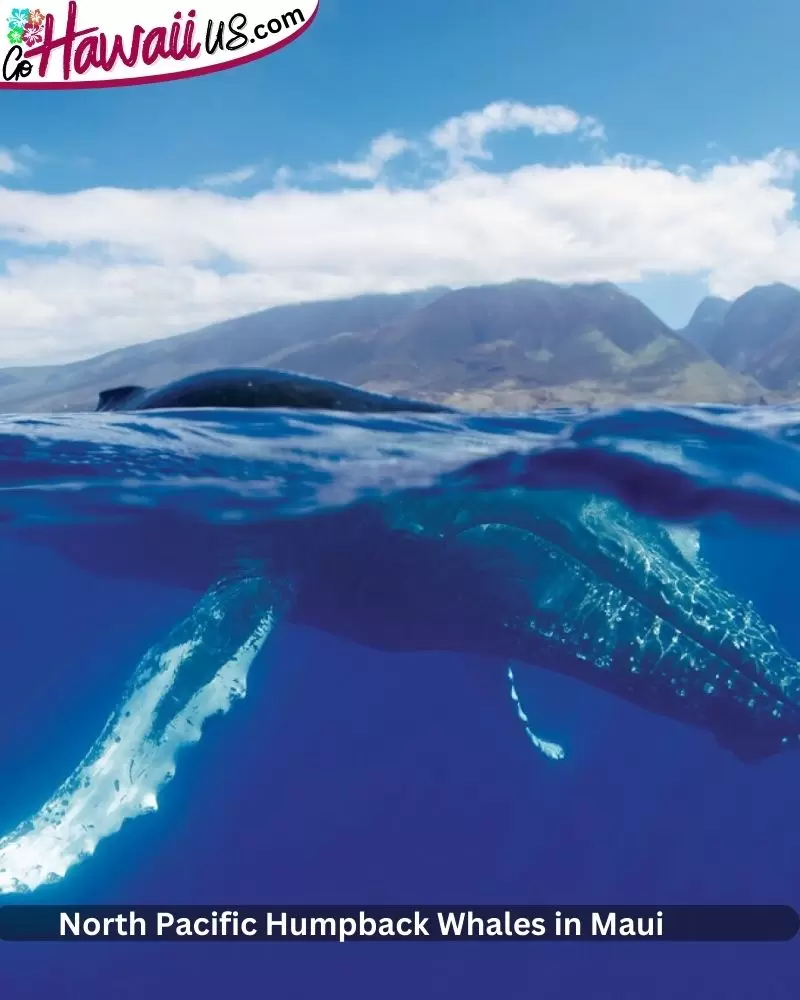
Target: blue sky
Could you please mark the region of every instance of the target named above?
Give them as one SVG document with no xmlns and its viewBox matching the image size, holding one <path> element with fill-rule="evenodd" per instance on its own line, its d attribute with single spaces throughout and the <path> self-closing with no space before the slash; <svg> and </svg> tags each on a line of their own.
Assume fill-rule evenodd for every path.
<svg viewBox="0 0 800 1000">
<path fill-rule="evenodd" d="M 139 87 L 69 92 L 0 92 L 4 111 L 0 171 L 0 363 L 58 360 L 174 332 L 279 301 L 430 283 L 454 284 L 528 276 L 570 281 L 608 277 L 644 298 L 667 322 L 682 324 L 707 287 L 730 296 L 764 280 L 800 281 L 800 245 L 791 197 L 798 167 L 789 151 L 800 149 L 797 61 L 800 7 L 788 0 L 656 3 L 570 0 L 406 0 L 402 5 L 374 0 L 321 0 L 317 21 L 297 42 L 255 63 L 202 78 Z M 438 126 L 505 101 L 502 128 L 482 131 L 481 152 L 460 161 L 431 138 Z M 412 146 L 373 177 L 354 177 L 334 165 L 363 161 L 374 139 L 388 134 Z M 578 125 L 537 133 L 520 109 L 568 108 Z"/>
</svg>

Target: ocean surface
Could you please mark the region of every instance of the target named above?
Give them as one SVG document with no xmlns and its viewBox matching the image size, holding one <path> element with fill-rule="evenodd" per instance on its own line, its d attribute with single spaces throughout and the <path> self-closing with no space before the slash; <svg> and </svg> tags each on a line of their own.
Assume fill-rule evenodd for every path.
<svg viewBox="0 0 800 1000">
<path fill-rule="evenodd" d="M 622 586 L 661 587 L 674 564 L 686 580 L 701 565 L 703 585 L 740 602 L 748 622 L 763 623 L 788 664 L 800 659 L 800 409 L 688 408 L 502 416 L 360 416 L 280 411 L 224 411 L 0 417 L 0 903 L 537 904 L 800 903 L 800 743 L 748 763 L 702 727 L 648 710 L 576 675 L 514 659 L 506 621 L 520 619 L 519 594 L 554 595 L 565 563 L 550 528 L 580 521 L 583 561 Z M 403 997 L 604 998 L 790 998 L 800 984 L 800 944 L 543 943 L 536 942 L 384 943 L 0 944 L 0 998 L 278 997 L 282 1000 L 345 995 L 351 1000 Z M 574 663 L 604 667 L 593 641 L 622 642 L 614 629 L 575 636 L 532 618 L 540 642 L 573 643 Z M 686 629 L 698 628 L 705 607 L 674 585 Z"/>
</svg>

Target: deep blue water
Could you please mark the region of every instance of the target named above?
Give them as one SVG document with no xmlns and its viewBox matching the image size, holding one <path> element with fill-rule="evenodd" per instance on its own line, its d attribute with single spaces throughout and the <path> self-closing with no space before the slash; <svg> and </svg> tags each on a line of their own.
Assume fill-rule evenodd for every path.
<svg viewBox="0 0 800 1000">
<path fill-rule="evenodd" d="M 700 730 L 643 710 L 572 678 L 520 667 L 517 680 L 536 729 L 566 747 L 567 759 L 553 762 L 534 750 L 517 720 L 497 665 L 475 652 L 378 650 L 352 638 L 360 606 L 347 605 L 332 585 L 339 561 L 343 586 L 360 579 L 405 581 L 410 597 L 420 565 L 377 526 L 376 511 L 490 510 L 505 490 L 589 492 L 624 503 L 635 513 L 698 530 L 701 555 L 725 587 L 753 603 L 792 656 L 800 658 L 796 573 L 800 540 L 800 410 L 695 410 L 495 417 L 340 417 L 272 412 L 0 418 L 0 672 L 0 837 L 38 811 L 96 740 L 142 655 L 185 617 L 229 561 L 259 550 L 264 538 L 305 571 L 324 550 L 327 563 L 315 614 L 329 629 L 280 619 L 249 672 L 247 696 L 207 722 L 200 744 L 179 751 L 175 780 L 158 791 L 158 811 L 132 819 L 56 883 L 3 901 L 94 903 L 559 903 L 780 902 L 800 907 L 800 755 L 795 751 L 746 765 Z M 799 945 L 546 944 L 533 943 L 1 945 L 0 997 L 15 1000 L 44 997 L 242 996 L 386 998 L 450 996 L 668 998 L 794 998 L 800 978 Z M 367 589 L 363 613 L 380 633 L 408 612 Z M 406 622 L 406 633 L 433 639 L 440 626 Z M 478 614 L 465 579 L 464 623 Z M 428 562 L 418 587 L 432 587 Z"/>
</svg>

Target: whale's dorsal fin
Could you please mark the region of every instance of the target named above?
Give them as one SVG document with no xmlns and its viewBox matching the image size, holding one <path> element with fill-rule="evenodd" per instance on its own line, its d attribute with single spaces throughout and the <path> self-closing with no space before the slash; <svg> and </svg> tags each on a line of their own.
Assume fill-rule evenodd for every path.
<svg viewBox="0 0 800 1000">
<path fill-rule="evenodd" d="M 137 386 L 125 386 L 101 391 L 99 397 L 97 411 L 112 410 L 119 408 L 134 395 L 144 392 L 143 387 Z"/>
</svg>

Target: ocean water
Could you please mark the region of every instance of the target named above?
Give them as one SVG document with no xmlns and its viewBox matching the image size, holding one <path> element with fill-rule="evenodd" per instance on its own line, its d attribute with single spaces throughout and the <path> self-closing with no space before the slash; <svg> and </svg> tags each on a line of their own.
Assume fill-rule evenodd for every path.
<svg viewBox="0 0 800 1000">
<path fill-rule="evenodd" d="M 614 593 L 674 609 L 676 647 L 654 661 L 663 676 L 656 700 L 687 687 L 681 637 L 694 636 L 688 658 L 724 648 L 725 663 L 771 664 L 777 656 L 787 677 L 800 657 L 796 575 L 800 554 L 800 410 L 695 408 L 590 414 L 561 411 L 528 417 L 376 416 L 227 411 L 0 417 L 0 902 L 362 904 L 786 903 L 800 907 L 800 743 L 779 731 L 778 746 L 747 736 L 749 714 L 726 721 L 722 740 L 701 726 L 642 707 L 602 687 L 636 637 L 603 617 Z M 346 992 L 350 998 L 475 996 L 661 998 L 795 997 L 800 979 L 798 945 L 518 942 L 0 945 L 0 998 L 271 995 L 285 1000 Z M 570 630 L 568 611 L 589 595 L 593 629 Z M 706 704 L 691 686 L 669 704 Z"/>
</svg>

